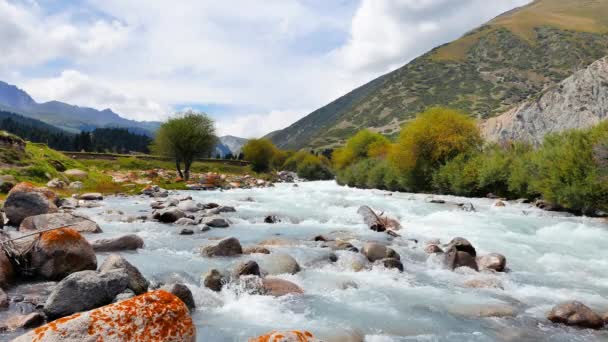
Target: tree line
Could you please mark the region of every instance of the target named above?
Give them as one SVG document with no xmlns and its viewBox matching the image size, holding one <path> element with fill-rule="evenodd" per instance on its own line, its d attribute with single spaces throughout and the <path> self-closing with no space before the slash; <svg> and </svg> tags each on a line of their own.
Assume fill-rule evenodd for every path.
<svg viewBox="0 0 608 342">
<path fill-rule="evenodd" d="M 572 130 L 547 135 L 539 147 L 521 142 L 493 143 L 484 141 L 474 120 L 460 112 L 444 108 L 434 108 L 418 115 L 413 121 L 404 126 L 396 142 L 392 142 L 380 134 L 364 130 L 349 139 L 346 145 L 333 153 L 333 165 L 339 183 L 359 188 L 376 188 L 397 191 L 439 193 L 466 196 L 485 196 L 490 194 L 511 199 L 525 198 L 532 200 L 541 198 L 552 207 L 581 214 L 595 215 L 600 211 L 608 211 L 608 121 L 590 129 Z"/>
<path fill-rule="evenodd" d="M 38 143 L 44 143 L 55 150 L 68 151 L 102 152 L 119 153 L 128 153 L 132 152 L 149 153 L 149 146 L 152 140 L 147 136 L 133 133 L 125 128 L 98 128 L 89 132 L 82 132 L 78 134 L 71 134 L 61 130 L 53 126 L 45 124 L 37 120 L 29 119 L 6 112 L 2 112 L 0 116 L 0 129 L 19 136 L 26 140 Z"/>
</svg>

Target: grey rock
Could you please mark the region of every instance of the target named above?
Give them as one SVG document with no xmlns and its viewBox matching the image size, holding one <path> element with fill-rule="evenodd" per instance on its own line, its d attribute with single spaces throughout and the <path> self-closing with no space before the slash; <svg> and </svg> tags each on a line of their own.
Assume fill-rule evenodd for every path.
<svg viewBox="0 0 608 342">
<path fill-rule="evenodd" d="M 127 288 L 129 281 L 128 273 L 124 269 L 119 269 L 101 273 L 90 271 L 84 271 L 73 273 L 59 282 L 51 293 L 45 304 L 44 311 L 47 316 L 52 319 L 67 316 L 77 312 L 85 311 L 99 307 L 111 303 L 116 296 Z"/>
<path fill-rule="evenodd" d="M 103 195 L 100 193 L 86 193 L 84 194 L 83 194 L 78 197 L 80 200 L 89 201 L 98 201 L 103 200 Z"/>
<path fill-rule="evenodd" d="M 121 256 L 116 254 L 112 254 L 107 257 L 99 268 L 99 272 L 103 273 L 118 269 L 122 269 L 126 270 L 128 277 L 128 288 L 138 295 L 148 291 L 149 283 L 146 279 L 135 266 L 128 262 L 125 258 Z"/>
<path fill-rule="evenodd" d="M 215 216 L 204 217 L 202 218 L 201 223 L 210 227 L 217 228 L 224 228 L 229 227 L 229 223 L 228 220 L 220 216 L 214 215 Z"/>
<path fill-rule="evenodd" d="M 203 210 L 203 205 L 194 201 L 190 200 L 184 200 L 186 201 L 181 201 L 177 206 L 177 208 L 185 212 L 197 212 Z"/>
<path fill-rule="evenodd" d="M 502 254 L 493 253 L 475 258 L 480 270 L 492 270 L 498 272 L 504 272 L 506 265 L 506 258 Z"/>
<path fill-rule="evenodd" d="M 112 252 L 130 250 L 135 250 L 144 247 L 144 242 L 142 238 L 134 234 L 129 234 L 118 237 L 106 239 L 100 239 L 96 240 L 91 243 L 93 248 L 97 252 Z"/>
<path fill-rule="evenodd" d="M 212 243 L 202 248 L 201 252 L 204 256 L 211 257 L 219 257 L 234 256 L 242 254 L 242 248 L 240 244 L 239 240 L 233 237 L 228 237 L 223 239 Z"/>
<path fill-rule="evenodd" d="M 187 228 L 182 228 L 181 230 L 180 228 L 179 235 L 193 235 L 194 233 L 195 232 L 191 229 Z"/>
<path fill-rule="evenodd" d="M 363 255 L 367 257 L 369 261 L 374 262 L 382 259 L 389 258 L 394 258 L 400 260 L 400 255 L 393 250 L 381 244 L 372 242 L 367 242 L 363 247 L 361 251 Z"/>
<path fill-rule="evenodd" d="M 444 262 L 447 268 L 453 270 L 460 267 L 468 267 L 478 272 L 478 266 L 476 262 L 475 257 L 471 256 L 469 253 L 462 251 L 457 250 L 454 246 L 444 253 Z"/>
<path fill-rule="evenodd" d="M 22 187 L 18 190 L 16 185 L 9 193 L 3 207 L 10 224 L 17 226 L 27 217 L 37 215 L 57 212 L 57 207 L 54 202 L 42 193 L 33 189 L 29 189 Z"/>
<path fill-rule="evenodd" d="M 379 261 L 383 266 L 389 269 L 397 269 L 401 272 L 405 271 L 404 270 L 403 264 L 400 260 L 393 258 L 386 258 Z"/>
<path fill-rule="evenodd" d="M 165 209 L 158 212 L 154 214 L 154 218 L 163 223 L 173 223 L 177 221 L 182 218 L 186 217 L 186 214 L 182 211 L 175 207 L 171 207 L 166 209 Z"/>
<path fill-rule="evenodd" d="M 185 226 L 196 226 L 197 224 L 198 223 L 194 220 L 189 218 L 183 217 L 185 218 L 181 218 L 175 222 L 176 225 Z"/>
<path fill-rule="evenodd" d="M 115 303 L 132 298 L 136 296 L 136 294 L 130 289 L 126 289 L 115 297 L 113 301 L 113 303 Z"/>
<path fill-rule="evenodd" d="M 39 230 L 44 230 L 52 228 L 64 227 L 68 227 L 82 233 L 101 233 L 102 230 L 98 224 L 86 217 L 69 213 L 52 213 L 48 214 L 44 214 L 27 217 L 21 223 L 19 229 L 21 231 L 29 232 Z"/>
<path fill-rule="evenodd" d="M 266 272 L 271 275 L 288 274 L 296 274 L 301 270 L 300 266 L 296 260 L 291 256 L 287 254 L 283 253 L 272 253 L 260 260 L 262 270 Z"/>
<path fill-rule="evenodd" d="M 562 303 L 554 307 L 549 313 L 547 317 L 549 320 L 555 323 L 560 323 L 571 326 L 575 326 L 583 328 L 598 329 L 602 328 L 605 323 L 600 315 L 599 315 L 582 303 L 577 301 L 568 302 Z"/>
<path fill-rule="evenodd" d="M 236 266 L 233 272 L 235 278 L 242 276 L 252 275 L 261 276 L 260 268 L 257 262 L 251 260 L 249 261 L 243 262 Z"/>
<path fill-rule="evenodd" d="M 203 282 L 204 286 L 212 290 L 213 291 L 217 292 L 221 291 L 222 288 L 225 282 L 224 278 L 218 270 L 214 269 L 211 269 L 204 277 L 204 278 Z"/>
<path fill-rule="evenodd" d="M 444 250 L 450 250 L 451 248 L 455 248 L 456 250 L 465 252 L 469 254 L 473 257 L 476 257 L 476 251 L 472 244 L 467 240 L 463 238 L 459 237 L 456 237 L 448 244 Z"/>
</svg>

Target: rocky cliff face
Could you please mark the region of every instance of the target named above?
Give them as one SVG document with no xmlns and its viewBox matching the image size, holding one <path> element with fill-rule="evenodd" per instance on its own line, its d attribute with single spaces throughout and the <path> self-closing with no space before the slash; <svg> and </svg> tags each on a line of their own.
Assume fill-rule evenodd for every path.
<svg viewBox="0 0 608 342">
<path fill-rule="evenodd" d="M 488 140 L 502 142 L 512 140 L 524 140 L 538 145 L 547 133 L 556 132 L 576 128 L 589 128 L 608 118 L 608 56 L 595 62 L 588 67 L 574 74 L 557 85 L 549 89 L 534 99 L 529 100 L 499 116 L 486 120 L 480 125 L 483 134 Z"/>
</svg>

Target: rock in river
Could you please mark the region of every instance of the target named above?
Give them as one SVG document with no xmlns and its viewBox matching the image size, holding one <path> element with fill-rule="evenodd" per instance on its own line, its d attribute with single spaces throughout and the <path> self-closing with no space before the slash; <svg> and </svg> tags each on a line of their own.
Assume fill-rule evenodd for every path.
<svg viewBox="0 0 608 342">
<path fill-rule="evenodd" d="M 201 252 L 204 256 L 211 257 L 218 257 L 233 256 L 242 254 L 242 248 L 239 240 L 233 237 L 229 237 L 218 241 L 216 241 L 202 248 Z"/>
<path fill-rule="evenodd" d="M 129 250 L 135 250 L 144 247 L 144 242 L 142 238 L 134 234 L 128 234 L 116 238 L 104 239 L 100 239 L 96 240 L 91 243 L 93 248 L 97 252 L 111 252 Z"/>
<path fill-rule="evenodd" d="M 0 250 L 0 288 L 6 288 L 14 280 L 15 274 L 14 270 L 13 265 L 4 251 L 5 250 Z"/>
<path fill-rule="evenodd" d="M 269 274 L 273 275 L 284 274 L 295 274 L 300 271 L 300 267 L 297 261 L 291 256 L 287 254 L 283 253 L 273 253 L 260 260 L 260 262 L 262 265 L 262 269 Z"/>
<path fill-rule="evenodd" d="M 182 284 L 178 283 L 173 283 L 175 284 L 165 285 L 161 289 L 166 291 L 176 296 L 187 306 L 189 310 L 193 310 L 196 306 L 192 293 L 188 287 Z"/>
<path fill-rule="evenodd" d="M 604 326 L 604 322 L 601 316 L 596 313 L 591 309 L 582 303 L 577 301 L 572 301 L 560 304 L 554 307 L 549 313 L 547 317 L 549 320 L 555 323 L 560 323 L 571 326 L 575 326 L 583 328 L 598 329 L 602 328 Z"/>
<path fill-rule="evenodd" d="M 361 251 L 363 255 L 367 257 L 369 261 L 374 262 L 381 259 L 390 258 L 400 259 L 400 256 L 393 250 L 383 245 L 376 243 L 370 242 L 365 244 Z"/>
<path fill-rule="evenodd" d="M 163 223 L 173 223 L 182 218 L 186 216 L 184 212 L 181 210 L 175 207 L 170 207 L 170 208 L 156 212 L 154 215 L 154 218 Z"/>
<path fill-rule="evenodd" d="M 250 342 L 306 342 L 320 342 L 320 340 L 316 339 L 313 334 L 307 331 L 274 331 L 265 335 L 254 338 L 249 339 Z"/>
<path fill-rule="evenodd" d="M 78 232 L 70 228 L 64 228 L 42 233 L 35 241 L 29 255 L 31 259 L 31 267 L 35 270 L 36 274 L 50 280 L 59 280 L 72 273 L 85 270 L 96 270 L 97 264 L 95 253 L 92 247 L 86 239 Z"/>
<path fill-rule="evenodd" d="M 99 269 L 100 272 L 107 272 L 116 269 L 123 269 L 127 272 L 128 278 L 128 288 L 132 290 L 137 295 L 141 294 L 147 291 L 149 286 L 149 282 L 144 277 L 137 268 L 130 263 L 123 257 L 117 254 L 112 254 L 107 257 L 102 264 Z"/>
<path fill-rule="evenodd" d="M 152 341 L 175 342 L 194 342 L 196 338 L 196 330 L 185 304 L 176 296 L 163 290 L 158 290 L 93 310 L 62 318 L 31 331 L 15 339 L 14 342 L 53 342 L 57 341 L 68 342 L 101 341 Z"/>
<path fill-rule="evenodd" d="M 205 287 L 210 289 L 213 291 L 217 292 L 221 291 L 222 288 L 225 282 L 225 280 L 221 273 L 217 270 L 215 269 L 211 269 L 204 277 L 203 283 Z"/>
<path fill-rule="evenodd" d="M 22 231 L 30 231 L 43 230 L 61 227 L 68 227 L 82 233 L 101 233 L 102 230 L 97 223 L 85 217 L 68 213 L 52 213 L 48 214 L 44 214 L 27 217 L 21 223 L 19 230 Z"/>
<path fill-rule="evenodd" d="M 224 228 L 229 227 L 229 223 L 228 220 L 222 217 L 217 215 L 212 215 L 214 216 L 204 217 L 202 218 L 201 223 L 210 227 L 219 228 Z"/>
<path fill-rule="evenodd" d="M 496 253 L 492 253 L 490 254 L 475 258 L 480 270 L 492 270 L 498 272 L 504 272 L 506 265 L 506 259 L 503 255 Z"/>
<path fill-rule="evenodd" d="M 262 281 L 263 288 L 264 290 L 264 294 L 273 296 L 277 297 L 286 295 L 291 294 L 303 294 L 304 292 L 299 286 L 289 281 L 278 278 L 264 278 Z"/>
<path fill-rule="evenodd" d="M 45 304 L 44 311 L 49 318 L 57 318 L 67 316 L 77 312 L 93 309 L 111 303 L 115 297 L 126 289 L 129 283 L 129 278 L 125 269 L 117 269 L 106 272 L 86 271 L 77 272 L 70 275 L 57 284 L 51 293 Z"/>
</svg>

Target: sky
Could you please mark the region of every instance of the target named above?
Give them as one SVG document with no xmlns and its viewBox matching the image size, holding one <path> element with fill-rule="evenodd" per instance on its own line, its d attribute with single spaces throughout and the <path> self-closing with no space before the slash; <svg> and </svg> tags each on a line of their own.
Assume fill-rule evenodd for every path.
<svg viewBox="0 0 608 342">
<path fill-rule="evenodd" d="M 0 79 L 24 89 L 38 102 L 54 100 L 101 109 L 110 108 L 124 117 L 137 120 L 163 121 L 179 110 L 192 109 L 203 111 L 215 119 L 218 135 L 229 134 L 248 138 L 257 137 L 285 127 L 360 85 L 401 66 L 438 45 L 451 41 L 505 11 L 527 4 L 529 0 L 178 0 L 0 0 L 0 40 L 3 46 L 0 56 Z"/>
</svg>

